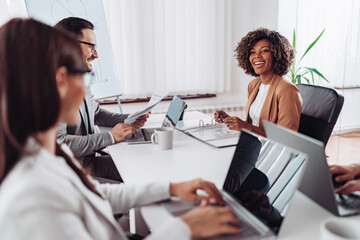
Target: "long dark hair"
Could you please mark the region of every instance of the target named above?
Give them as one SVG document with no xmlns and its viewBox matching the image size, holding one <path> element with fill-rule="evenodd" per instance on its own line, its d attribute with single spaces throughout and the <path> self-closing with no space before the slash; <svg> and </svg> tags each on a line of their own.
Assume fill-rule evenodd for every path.
<svg viewBox="0 0 360 240">
<path fill-rule="evenodd" d="M 16 164 L 24 152 L 25 145 L 28 138 L 39 132 L 47 130 L 55 125 L 59 117 L 60 105 L 60 99 L 56 83 L 56 72 L 58 68 L 63 66 L 68 69 L 69 74 L 83 74 L 89 70 L 82 56 L 81 48 L 77 42 L 65 34 L 49 26 L 32 19 L 12 19 L 0 28 L 0 127 L 0 182 L 2 182 L 9 172 Z M 65 158 L 70 167 L 77 173 L 85 185 L 96 194 L 100 195 L 95 189 L 84 172 L 76 166 L 70 157 L 58 149 L 57 153 Z"/>
</svg>

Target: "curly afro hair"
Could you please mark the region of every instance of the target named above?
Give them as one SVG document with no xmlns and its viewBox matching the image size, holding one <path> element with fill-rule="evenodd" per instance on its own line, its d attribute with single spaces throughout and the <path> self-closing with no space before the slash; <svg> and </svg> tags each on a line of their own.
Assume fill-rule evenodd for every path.
<svg viewBox="0 0 360 240">
<path fill-rule="evenodd" d="M 250 32 L 246 36 L 242 38 L 235 50 L 236 53 L 235 56 L 237 59 L 240 67 L 244 69 L 246 74 L 258 77 L 259 75 L 255 73 L 255 72 L 249 60 L 250 52 L 254 45 L 259 41 L 263 39 L 269 40 L 271 47 L 271 52 L 273 56 L 273 66 L 275 74 L 282 76 L 288 72 L 290 67 L 294 60 L 295 52 L 294 48 L 292 47 L 287 39 L 279 33 L 265 28 L 259 28 L 255 30 Z"/>
</svg>

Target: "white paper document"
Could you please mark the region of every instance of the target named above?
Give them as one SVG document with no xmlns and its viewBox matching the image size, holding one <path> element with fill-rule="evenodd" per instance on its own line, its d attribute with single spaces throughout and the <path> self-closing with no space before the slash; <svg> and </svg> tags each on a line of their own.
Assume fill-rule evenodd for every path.
<svg viewBox="0 0 360 240">
<path fill-rule="evenodd" d="M 129 115 L 125 120 L 124 122 L 129 124 L 135 122 L 137 118 L 146 114 L 156 105 L 165 97 L 167 96 L 168 92 L 169 91 L 161 90 L 157 90 L 159 91 L 155 91 L 152 96 L 146 107 L 142 110 L 141 110 Z"/>
</svg>

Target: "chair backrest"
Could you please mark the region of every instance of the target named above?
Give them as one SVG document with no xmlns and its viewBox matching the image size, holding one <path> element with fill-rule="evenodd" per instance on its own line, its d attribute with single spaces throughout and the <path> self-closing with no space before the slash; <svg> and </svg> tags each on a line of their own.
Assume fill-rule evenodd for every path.
<svg viewBox="0 0 360 240">
<path fill-rule="evenodd" d="M 327 143 L 343 106 L 344 101 L 344 97 L 334 89 L 320 86 L 304 84 L 296 84 L 299 89 L 303 102 L 299 128 L 299 132 L 323 142 L 325 147 Z"/>
</svg>

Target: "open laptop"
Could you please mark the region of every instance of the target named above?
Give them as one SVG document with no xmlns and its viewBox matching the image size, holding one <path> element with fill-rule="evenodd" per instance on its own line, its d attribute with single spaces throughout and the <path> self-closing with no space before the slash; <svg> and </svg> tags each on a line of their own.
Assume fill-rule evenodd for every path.
<svg viewBox="0 0 360 240">
<path fill-rule="evenodd" d="M 162 123 L 161 127 L 168 127 L 175 128 L 175 127 L 181 116 L 183 112 L 186 107 L 186 103 L 183 100 L 176 96 L 175 95 L 169 107 L 165 117 Z M 128 135 L 125 140 L 126 142 L 130 144 L 151 143 L 151 136 L 154 132 L 154 128 L 140 128 L 135 130 L 138 132 L 134 135 Z"/>
<path fill-rule="evenodd" d="M 330 173 L 324 150 L 324 146 L 322 142 L 304 135 L 266 121 L 263 121 L 267 137 L 278 142 L 299 150 L 307 154 L 309 159 L 307 168 L 305 170 L 303 179 L 299 186 L 299 190 L 320 205 L 337 216 L 346 216 L 358 214 L 360 213 L 360 196 L 355 194 L 349 195 L 340 195 L 335 193 L 336 187 L 334 184 L 333 179 Z"/>
<path fill-rule="evenodd" d="M 283 219 L 286 215 L 289 204 L 301 178 L 307 157 L 306 155 L 298 151 L 269 140 L 260 136 L 244 130 L 242 131 L 226 177 L 223 185 L 222 194 L 227 206 L 229 206 L 240 219 L 242 231 L 240 235 L 222 235 L 210 239 L 274 239 L 279 231 Z M 169 213 L 175 216 L 181 215 L 190 209 L 194 207 L 194 203 L 186 203 L 182 201 L 170 200 L 172 201 L 158 203 L 167 209 Z M 253 204 L 262 202 L 258 200 L 262 200 L 264 204 Z"/>
</svg>

